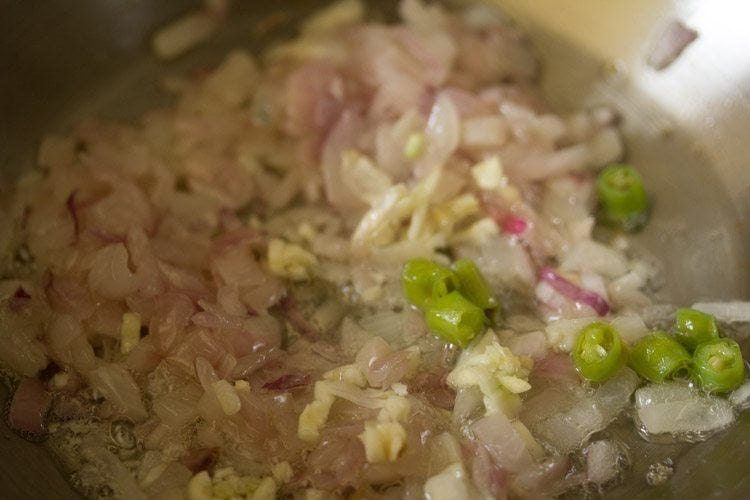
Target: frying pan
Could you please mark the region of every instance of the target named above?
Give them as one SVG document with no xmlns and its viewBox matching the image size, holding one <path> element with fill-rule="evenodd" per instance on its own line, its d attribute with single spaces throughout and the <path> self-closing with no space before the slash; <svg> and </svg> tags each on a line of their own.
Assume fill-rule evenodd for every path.
<svg viewBox="0 0 750 500">
<path fill-rule="evenodd" d="M 642 171 L 655 200 L 653 220 L 635 240 L 637 246 L 664 262 L 667 279 L 660 298 L 682 305 L 701 300 L 750 299 L 748 219 L 750 215 L 750 61 L 750 31 L 742 25 L 750 15 L 750 4 L 741 0 L 533 0 L 497 0 L 505 10 L 529 31 L 544 68 L 541 86 L 552 105 L 561 112 L 599 103 L 611 104 L 620 112 L 629 160 Z M 13 178 L 33 165 L 35 149 L 44 133 L 65 130 L 87 115 L 131 121 L 143 111 L 167 101 L 158 84 L 161 77 L 215 64 L 228 48 L 239 45 L 254 50 L 293 34 L 295 23 L 325 2 L 314 0 L 286 0 L 281 8 L 271 2 L 237 1 L 225 29 L 206 45 L 169 64 L 158 63 L 147 51 L 147 39 L 160 25 L 199 5 L 197 1 L 105 0 L 79 0 L 75 2 L 0 0 L 0 196 L 9 189 Z M 626 483 L 609 494 L 612 498 L 749 498 L 750 416 L 746 412 L 732 429 L 707 442 L 689 448 L 644 443 L 641 449 L 630 451 L 642 459 Z M 28 443 L 0 424 L 3 460 L 0 464 L 0 497 L 10 499 L 79 498 L 41 446 Z M 647 66 L 644 60 L 659 31 L 674 17 L 699 32 L 699 37 L 672 65 L 659 72 Z M 647 465 L 668 456 L 676 460 L 675 475 L 667 485 L 648 488 L 644 478 Z M 370 3 L 385 13 L 393 10 L 393 1 Z"/>
</svg>

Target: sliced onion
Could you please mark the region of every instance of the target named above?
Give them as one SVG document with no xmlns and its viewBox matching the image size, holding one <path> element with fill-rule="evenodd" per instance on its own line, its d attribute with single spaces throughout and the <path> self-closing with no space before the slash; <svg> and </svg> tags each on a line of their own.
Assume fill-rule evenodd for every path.
<svg viewBox="0 0 750 500">
<path fill-rule="evenodd" d="M 610 308 L 609 304 L 600 295 L 585 289 L 579 287 L 556 273 L 550 267 L 543 267 L 539 273 L 539 278 L 547 283 L 557 291 L 573 301 L 583 303 L 591 307 L 600 316 L 604 316 L 609 312 Z"/>
<path fill-rule="evenodd" d="M 46 391 L 43 383 L 36 379 L 27 378 L 21 382 L 14 393 L 11 403 L 8 418 L 11 428 L 16 431 L 20 432 L 27 436 L 40 436 L 46 434 L 45 417 L 51 403 L 51 395 Z"/>
</svg>

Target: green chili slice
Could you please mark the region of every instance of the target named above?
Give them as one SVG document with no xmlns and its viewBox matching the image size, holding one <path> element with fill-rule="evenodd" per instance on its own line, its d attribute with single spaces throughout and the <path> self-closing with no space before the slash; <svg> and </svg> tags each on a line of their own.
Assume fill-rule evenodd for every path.
<svg viewBox="0 0 750 500">
<path fill-rule="evenodd" d="M 719 334 L 716 321 L 713 316 L 694 309 L 686 308 L 682 308 L 677 311 L 675 316 L 676 326 L 675 338 L 687 348 L 691 352 L 695 350 L 698 345 L 719 338 Z"/>
<path fill-rule="evenodd" d="M 484 311 L 490 317 L 499 307 L 499 303 L 495 297 L 491 289 L 474 262 L 468 259 L 462 259 L 455 262 L 453 266 L 454 270 L 460 281 L 460 291 L 467 299 Z"/>
<path fill-rule="evenodd" d="M 485 318 L 484 312 L 457 291 L 453 291 L 444 296 L 433 299 L 425 313 L 425 319 L 430 330 L 444 339 L 465 348 L 470 342 L 481 330 L 484 324 Z"/>
<path fill-rule="evenodd" d="M 655 332 L 640 339 L 631 349 L 629 361 L 630 366 L 642 377 L 653 382 L 663 382 L 672 377 L 680 371 L 689 369 L 691 362 L 691 357 L 687 350 L 674 338 L 663 332 Z"/>
<path fill-rule="evenodd" d="M 460 280 L 450 268 L 443 266 L 426 259 L 419 258 L 408 261 L 403 268 L 401 277 L 403 289 L 407 300 L 421 309 L 426 309 L 432 300 L 442 297 L 457 289 L 460 284 Z"/>
<path fill-rule="evenodd" d="M 588 325 L 579 332 L 572 354 L 574 363 L 577 370 L 584 378 L 594 382 L 601 382 L 609 378 L 625 363 L 625 350 L 621 339 L 615 328 L 605 323 L 595 322 Z"/>
<path fill-rule="evenodd" d="M 645 222 L 648 210 L 648 200 L 643 181 L 641 175 L 630 165 L 614 164 L 607 167 L 599 173 L 596 183 L 597 191 L 601 210 L 600 214 L 605 222 L 621 226 L 628 231 L 636 230 Z"/>
<path fill-rule="evenodd" d="M 701 344 L 695 350 L 693 360 L 693 377 L 703 389 L 709 392 L 729 392 L 741 385 L 745 378 L 745 368 L 741 350 L 736 341 L 728 338 L 719 338 Z"/>
</svg>

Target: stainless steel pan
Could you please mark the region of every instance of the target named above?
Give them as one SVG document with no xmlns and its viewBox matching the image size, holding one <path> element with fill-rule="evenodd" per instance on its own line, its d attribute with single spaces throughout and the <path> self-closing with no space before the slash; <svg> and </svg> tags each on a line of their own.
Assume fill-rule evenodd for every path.
<svg viewBox="0 0 750 500">
<path fill-rule="evenodd" d="M 611 103 L 622 113 L 629 160 L 640 167 L 656 200 L 654 219 L 636 243 L 657 255 L 666 265 L 668 286 L 662 294 L 676 303 L 688 304 L 698 299 L 750 299 L 750 243 L 747 225 L 750 211 L 750 72 L 750 31 L 742 25 L 750 15 L 750 4 L 741 0 L 575 0 L 503 0 L 499 2 L 531 33 L 544 64 L 543 88 L 551 102 L 560 110 L 596 103 Z M 166 66 L 157 62 L 147 52 L 147 37 L 161 24 L 198 5 L 198 1 L 80 0 L 76 2 L 0 0 L 0 196 L 20 170 L 32 167 L 35 149 L 43 133 L 64 129 L 88 113 L 128 120 L 165 99 L 159 90 L 158 77 L 218 61 L 223 51 L 237 43 L 254 49 L 293 33 L 294 22 L 324 2 L 313 0 L 288 0 L 281 5 L 254 1 L 236 2 L 227 28 L 206 46 Z M 745 473 L 750 454 L 750 417 L 746 414 L 730 432 L 679 454 L 674 480 L 659 489 L 646 487 L 643 468 L 611 496 L 625 498 L 750 498 L 750 475 Z M 0 424 L 3 460 L 0 466 L 0 497 L 9 499 L 78 498 L 40 446 L 27 443 Z M 658 73 L 644 64 L 645 55 L 656 31 L 675 15 L 701 35 L 672 66 Z M 655 444 L 638 451 L 655 460 L 671 451 Z M 386 10 L 382 2 L 371 2 Z"/>
</svg>

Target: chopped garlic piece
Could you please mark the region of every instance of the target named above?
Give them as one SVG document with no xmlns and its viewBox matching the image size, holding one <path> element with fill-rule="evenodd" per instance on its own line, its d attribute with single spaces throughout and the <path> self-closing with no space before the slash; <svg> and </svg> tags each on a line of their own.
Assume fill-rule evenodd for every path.
<svg viewBox="0 0 750 500">
<path fill-rule="evenodd" d="M 229 54 L 221 65 L 207 78 L 203 84 L 204 91 L 225 104 L 234 107 L 238 106 L 248 99 L 252 91 L 252 84 L 256 80 L 257 70 L 255 62 L 249 54 L 239 49 Z"/>
<path fill-rule="evenodd" d="M 450 200 L 446 203 L 432 208 L 431 215 L 431 219 L 436 227 L 440 230 L 448 232 L 452 230 L 453 226 L 465 218 L 478 213 L 480 207 L 477 199 L 472 193 L 466 193 Z"/>
<path fill-rule="evenodd" d="M 67 372 L 59 372 L 52 377 L 51 382 L 53 387 L 59 389 L 66 387 L 70 380 L 70 374 Z"/>
<path fill-rule="evenodd" d="M 471 168 L 471 174 L 478 187 L 483 190 L 492 191 L 504 188 L 509 183 L 504 173 L 501 161 L 498 156 L 492 156 L 481 161 Z"/>
<path fill-rule="evenodd" d="M 387 190 L 383 195 L 362 218 L 352 236 L 352 241 L 359 244 L 370 244 L 384 245 L 392 242 L 396 236 L 396 225 L 401 224 L 401 219 L 411 211 L 408 202 L 409 192 L 406 186 L 402 184 L 396 184 Z"/>
<path fill-rule="evenodd" d="M 457 463 L 448 467 L 440 473 L 431 477 L 425 482 L 424 489 L 424 495 L 426 500 L 470 500 L 475 497 L 471 494 L 465 471 L 461 463 Z"/>
<path fill-rule="evenodd" d="M 212 478 L 207 471 L 202 471 L 192 477 L 188 484 L 187 491 L 188 500 L 272 500 L 276 498 L 277 484 L 273 477 L 240 476 L 230 467 L 215 470 Z"/>
<path fill-rule="evenodd" d="M 497 377 L 500 383 L 512 393 L 516 394 L 528 391 L 532 386 L 525 380 L 521 378 L 513 376 L 501 375 Z"/>
<path fill-rule="evenodd" d="M 394 395 L 387 398 L 383 407 L 380 411 L 377 417 L 378 421 L 397 421 L 404 422 L 407 420 L 411 410 L 411 405 L 408 399 L 402 396 Z"/>
<path fill-rule="evenodd" d="M 339 366 L 323 374 L 323 378 L 327 380 L 336 380 L 350 383 L 358 387 L 365 387 L 367 384 L 367 380 L 361 369 L 355 364 L 349 364 L 347 365 Z"/>
<path fill-rule="evenodd" d="M 323 380 L 316 382 L 314 390 L 314 400 L 307 405 L 299 416 L 298 425 L 298 435 L 302 440 L 312 442 L 317 441 L 320 437 L 320 431 L 327 421 L 330 410 L 336 398 L 344 399 L 363 408 L 380 409 L 378 416 L 378 422 L 405 421 L 408 417 L 411 407 L 406 395 L 406 387 L 400 388 L 404 395 L 397 394 L 394 390 L 366 388 L 366 380 L 360 379 L 361 371 L 357 373 L 352 367 L 357 365 L 346 365 L 325 373 Z M 359 386 L 345 379 L 347 378 L 363 385 Z"/>
<path fill-rule="evenodd" d="M 213 384 L 213 389 L 224 413 L 229 416 L 236 414 L 241 409 L 241 402 L 234 386 L 229 382 L 225 380 L 219 380 Z"/>
<path fill-rule="evenodd" d="M 325 500 L 328 496 L 327 492 L 320 490 L 312 488 L 308 488 L 305 492 L 304 500 Z"/>
<path fill-rule="evenodd" d="M 408 393 L 408 389 L 406 385 L 400 382 L 396 382 L 391 385 L 391 390 L 395 393 L 400 396 L 406 396 Z"/>
<path fill-rule="evenodd" d="M 494 332 L 488 331 L 482 339 L 468 348 L 462 353 L 453 371 L 448 374 L 447 381 L 453 388 L 477 386 L 482 391 L 486 414 L 501 412 L 513 416 L 520 408 L 520 398 L 516 395 L 532 388 L 527 380 L 533 363 L 530 358 L 516 356 L 507 348 L 500 344 Z"/>
<path fill-rule="evenodd" d="M 275 274 L 296 281 L 302 281 L 310 279 L 313 275 L 313 271 L 318 264 L 316 256 L 298 245 L 289 243 L 279 239 L 273 239 L 269 242 L 268 249 L 268 264 L 271 271 Z"/>
<path fill-rule="evenodd" d="M 426 208 L 429 204 L 432 196 L 442 176 L 442 168 L 435 168 L 425 177 L 411 189 L 402 183 L 394 185 L 384 192 L 382 196 L 373 203 L 370 210 L 361 218 L 352 238 L 352 242 L 356 245 L 387 245 L 395 241 L 398 236 L 398 230 L 406 219 L 412 219 L 407 232 L 412 236 L 421 234 Z"/>
<path fill-rule="evenodd" d="M 406 431 L 400 423 L 391 421 L 385 421 L 371 422 L 369 421 L 365 423 L 365 431 L 358 436 L 364 445 L 367 461 L 371 463 L 383 463 L 395 461 L 406 444 Z"/>
<path fill-rule="evenodd" d="M 409 160 L 415 160 L 421 156 L 425 148 L 426 140 L 424 133 L 414 132 L 408 136 L 404 148 L 403 156 Z"/>
<path fill-rule="evenodd" d="M 277 486 L 273 478 L 267 477 L 262 479 L 260 483 L 250 497 L 245 497 L 251 500 L 274 500 L 276 497 Z"/>
<path fill-rule="evenodd" d="M 141 317 L 139 313 L 131 312 L 123 313 L 120 334 L 120 350 L 122 354 L 127 354 L 140 342 Z"/>
<path fill-rule="evenodd" d="M 309 243 L 314 241 L 317 236 L 317 232 L 313 226 L 313 225 L 306 221 L 299 223 L 297 230 L 299 236 Z"/>
<path fill-rule="evenodd" d="M 371 159 L 355 150 L 347 150 L 342 153 L 340 173 L 341 180 L 356 197 L 372 206 L 393 185 L 393 181 L 387 173 L 377 167 Z"/>
<path fill-rule="evenodd" d="M 290 464 L 286 461 L 282 461 L 271 466 L 272 475 L 278 483 L 287 483 L 292 479 L 294 472 Z"/>
<path fill-rule="evenodd" d="M 497 224 L 490 218 L 486 217 L 479 220 L 463 231 L 455 234 L 450 239 L 451 244 L 459 243 L 466 243 L 480 245 L 492 237 L 499 235 L 499 230 Z"/>
<path fill-rule="evenodd" d="M 219 18 L 201 10 L 197 10 L 181 17 L 158 30 L 151 41 L 151 47 L 154 53 L 158 58 L 166 60 L 173 59 L 204 42 L 215 32 L 219 24 Z"/>
<path fill-rule="evenodd" d="M 188 500 L 212 500 L 213 498 L 212 483 L 211 478 L 208 472 L 204 470 L 192 477 L 188 484 Z"/>
<path fill-rule="evenodd" d="M 326 382 L 320 381 L 315 383 L 314 395 L 315 399 L 305 407 L 300 416 L 298 422 L 298 435 L 300 439 L 310 442 L 317 441 L 320 436 L 320 430 L 327 420 L 330 409 L 335 399 L 328 389 Z"/>
<path fill-rule="evenodd" d="M 234 382 L 234 387 L 236 391 L 249 392 L 250 390 L 250 385 L 248 381 L 244 380 L 238 380 Z"/>
</svg>

